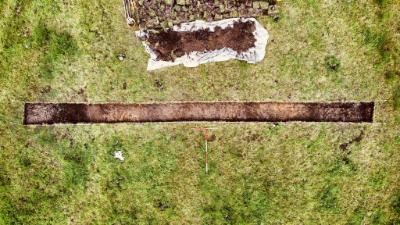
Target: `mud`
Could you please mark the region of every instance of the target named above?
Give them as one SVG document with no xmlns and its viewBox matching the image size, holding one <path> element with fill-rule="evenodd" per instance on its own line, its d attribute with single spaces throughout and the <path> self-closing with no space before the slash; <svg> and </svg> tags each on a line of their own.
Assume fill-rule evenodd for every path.
<svg viewBox="0 0 400 225">
<path fill-rule="evenodd" d="M 229 48 L 234 50 L 240 54 L 255 46 L 256 39 L 253 33 L 256 29 L 254 21 L 248 21 L 246 22 L 235 22 L 232 27 L 228 27 L 224 29 L 220 27 L 216 27 L 214 31 L 206 30 L 205 29 L 191 32 L 178 32 L 171 29 L 157 33 L 150 32 L 148 37 L 145 41 L 149 43 L 150 48 L 154 51 L 157 56 L 157 60 L 170 61 L 174 61 L 174 59 L 185 55 L 192 52 L 201 52 L 217 50 L 225 48 Z"/>
<path fill-rule="evenodd" d="M 187 103 L 143 104 L 69 104 L 27 103 L 25 106 L 24 124 L 28 125 L 41 124 L 58 124 L 69 123 L 73 124 L 82 123 L 128 123 L 161 122 L 211 121 L 218 122 L 289 122 L 293 121 L 312 122 L 343 122 L 358 123 L 365 122 L 369 123 L 373 122 L 374 107 L 374 103 L 285 103 L 263 102 L 248 102 L 244 103 L 236 102 L 185 102 Z"/>
</svg>

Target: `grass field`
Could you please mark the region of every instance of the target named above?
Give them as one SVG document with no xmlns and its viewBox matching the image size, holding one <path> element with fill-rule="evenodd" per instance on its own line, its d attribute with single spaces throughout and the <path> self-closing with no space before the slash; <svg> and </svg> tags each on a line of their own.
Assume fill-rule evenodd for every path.
<svg viewBox="0 0 400 225">
<path fill-rule="evenodd" d="M 0 0 L 0 224 L 400 224 L 400 13 L 400 2 L 396 0 L 287 0 L 279 2 L 281 21 L 275 22 L 269 17 L 258 18 L 271 34 L 266 60 L 256 66 L 234 61 L 201 66 L 194 69 L 179 67 L 148 73 L 146 69 L 147 54 L 124 21 L 122 1 L 112 0 L 55 1 L 49 0 Z M 251 124 L 131 124 L 82 126 L 26 127 L 22 125 L 24 102 L 121 102 L 126 103 L 164 101 L 218 101 L 376 101 L 375 124 L 331 124 L 327 123 Z M 216 140 L 210 143 L 210 173 L 204 174 L 204 139 L 196 127 L 213 127 Z M 126 161 L 121 162 L 113 158 L 114 151 L 122 151 Z M 119 61 L 117 56 L 122 53 L 126 55 L 125 61 Z M 340 146 L 352 142 L 345 148 Z"/>
</svg>

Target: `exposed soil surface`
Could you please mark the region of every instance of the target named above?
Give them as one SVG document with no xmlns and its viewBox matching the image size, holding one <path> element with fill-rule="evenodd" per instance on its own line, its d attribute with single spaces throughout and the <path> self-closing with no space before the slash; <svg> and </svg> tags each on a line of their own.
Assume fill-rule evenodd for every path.
<svg viewBox="0 0 400 225">
<path fill-rule="evenodd" d="M 216 27 L 214 31 L 206 30 L 201 30 L 190 32 L 178 32 L 170 29 L 159 33 L 149 33 L 148 41 L 151 49 L 155 52 L 158 60 L 169 61 L 174 61 L 175 58 L 180 57 L 191 52 L 200 52 L 217 50 L 225 48 L 230 48 L 239 53 L 244 52 L 255 46 L 256 39 L 253 33 L 256 29 L 254 21 L 248 21 L 246 22 L 235 22 L 232 27 L 228 27 L 224 29 L 220 27 Z"/>
<path fill-rule="evenodd" d="M 84 123 L 109 123 L 132 122 L 179 122 L 190 121 L 261 122 L 288 122 L 292 121 L 315 122 L 351 122 L 355 123 L 366 122 L 373 122 L 374 103 L 275 103 L 271 102 L 259 103 L 251 102 L 247 103 L 229 102 L 190 102 L 186 103 L 146 104 L 51 104 L 41 103 L 33 104 L 29 103 L 25 105 L 25 112 L 24 125 L 35 124 Z"/>
</svg>

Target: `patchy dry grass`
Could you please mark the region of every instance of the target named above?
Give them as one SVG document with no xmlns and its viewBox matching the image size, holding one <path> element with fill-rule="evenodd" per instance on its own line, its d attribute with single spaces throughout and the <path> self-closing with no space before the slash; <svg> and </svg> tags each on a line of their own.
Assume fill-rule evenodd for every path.
<svg viewBox="0 0 400 225">
<path fill-rule="evenodd" d="M 120 1 L 54 1 L 36 0 L 32 1 L 2 0 L 0 7 L 0 224 L 286 224 L 400 224 L 400 218 L 400 155 L 400 95 L 399 54 L 400 4 L 394 0 L 338 1 L 306 1 L 288 0 L 281 3 L 281 21 L 275 22 L 269 18 L 259 18 L 272 34 L 266 58 L 262 64 L 250 65 L 235 61 L 204 65 L 194 69 L 179 67 L 149 73 L 145 71 L 147 58 L 142 47 L 125 24 Z M 316 101 L 361 100 L 377 102 L 377 123 L 370 125 L 332 124 L 171 124 L 22 127 L 23 103 L 27 101 L 74 102 L 128 102 L 177 101 L 181 100 L 235 100 Z M 210 144 L 210 174 L 204 174 L 204 144 L 200 133 L 193 128 L 202 126 L 215 127 L 216 140 Z M 113 151 L 123 151 L 126 161 L 122 163 L 112 157 Z M 358 137 L 363 132 L 363 139 L 350 145 L 344 151 L 339 146 Z M 126 60 L 120 62 L 116 57 L 121 53 L 127 54 Z"/>
</svg>

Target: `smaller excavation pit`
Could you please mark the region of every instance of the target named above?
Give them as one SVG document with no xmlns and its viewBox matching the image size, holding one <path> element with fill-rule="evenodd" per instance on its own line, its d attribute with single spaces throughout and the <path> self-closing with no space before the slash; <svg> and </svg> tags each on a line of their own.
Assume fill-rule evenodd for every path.
<svg viewBox="0 0 400 225">
<path fill-rule="evenodd" d="M 209 29 L 203 29 L 190 32 L 191 31 L 180 32 L 172 30 L 168 30 L 157 34 L 153 33 L 149 33 L 147 40 L 150 47 L 157 56 L 157 60 L 170 61 L 175 61 L 176 58 L 181 57 L 192 52 L 196 52 L 213 51 L 225 48 L 229 48 L 239 53 L 240 54 L 255 46 L 255 42 L 256 40 L 253 34 L 255 30 L 255 25 L 253 21 L 239 22 L 234 22 L 232 27 L 228 27 L 224 29 L 218 26 L 212 31 Z"/>
<path fill-rule="evenodd" d="M 138 31 L 137 36 L 142 40 L 147 52 L 151 55 L 148 64 L 148 70 L 154 70 L 176 65 L 182 64 L 187 67 L 195 67 L 204 63 L 225 61 L 233 59 L 243 60 L 249 63 L 256 63 L 261 61 L 265 56 L 267 43 L 269 36 L 267 31 L 253 18 L 235 18 L 212 22 L 199 21 L 184 23 L 169 29 L 157 32 L 151 31 Z"/>
<path fill-rule="evenodd" d="M 295 121 L 302 122 L 335 122 L 358 123 L 373 123 L 374 103 L 370 102 L 354 103 L 287 103 L 265 102 L 185 102 L 181 103 L 172 103 L 132 104 L 73 104 L 63 103 L 59 104 L 45 103 L 26 103 L 25 108 L 24 125 L 60 124 L 125 123 L 166 122 L 291 122 Z"/>
</svg>

